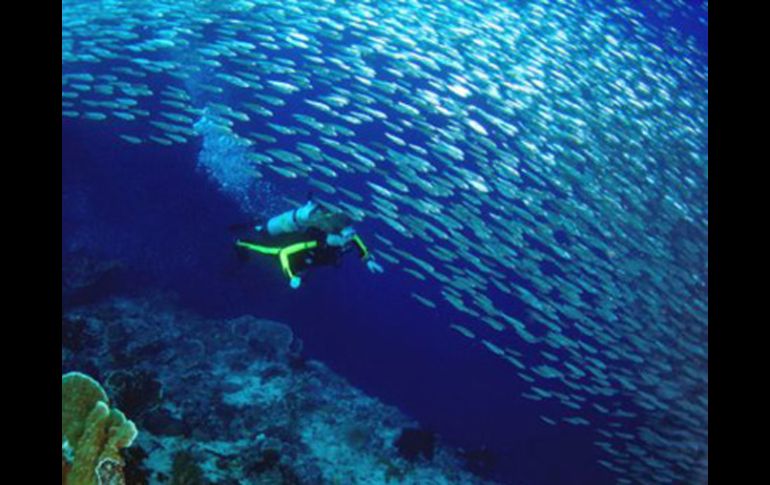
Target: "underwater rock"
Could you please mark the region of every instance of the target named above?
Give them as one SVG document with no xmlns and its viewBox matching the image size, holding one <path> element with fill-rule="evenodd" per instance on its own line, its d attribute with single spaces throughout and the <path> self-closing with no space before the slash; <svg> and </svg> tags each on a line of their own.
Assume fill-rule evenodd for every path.
<svg viewBox="0 0 770 485">
<path fill-rule="evenodd" d="M 206 345 L 198 339 L 188 338 L 180 342 L 180 346 L 176 354 L 179 356 L 185 357 L 191 360 L 202 359 L 202 357 L 206 355 Z"/>
<path fill-rule="evenodd" d="M 155 412 L 151 413 L 146 416 L 142 422 L 143 427 L 153 434 L 168 436 L 184 436 L 189 434 L 189 429 L 182 420 L 171 415 L 167 410 L 162 409 Z"/>
<path fill-rule="evenodd" d="M 291 328 L 284 324 L 272 320 L 256 318 L 249 315 L 245 315 L 229 321 L 231 334 L 244 339 L 248 342 L 248 348 L 255 353 L 278 359 L 285 357 L 290 352 L 294 338 Z"/>
<path fill-rule="evenodd" d="M 236 338 L 234 334 L 219 331 L 227 321 L 205 320 L 160 300 L 113 298 L 97 305 L 72 308 L 63 315 L 63 319 L 80 319 L 92 325 L 107 328 L 112 337 L 97 334 L 98 344 L 62 354 L 62 367 L 88 363 L 107 377 L 107 386 L 116 401 L 139 415 L 139 449 L 124 457 L 138 485 L 149 475 L 149 483 L 180 484 L 333 484 L 396 483 L 411 485 L 463 483 L 470 485 L 491 483 L 469 473 L 458 455 L 396 409 L 362 393 L 322 363 L 297 354 L 290 326 L 249 316 L 229 321 L 233 330 L 252 339 Z M 115 359 L 114 351 L 130 354 L 149 345 L 161 352 L 145 352 L 138 365 L 134 358 Z M 292 356 L 304 361 L 298 370 L 291 363 Z M 117 336 L 127 339 L 119 346 Z M 205 342 L 205 354 L 199 347 Z"/>
<path fill-rule="evenodd" d="M 242 466 L 250 483 L 262 484 L 298 485 L 301 483 L 319 483 L 316 481 L 309 481 L 306 474 L 306 481 L 301 480 L 299 474 L 284 462 L 287 458 L 286 454 L 279 450 L 268 445 L 255 457 L 246 458 Z"/>
<path fill-rule="evenodd" d="M 414 461 L 421 455 L 428 460 L 432 460 L 435 447 L 435 434 L 429 431 L 416 428 L 405 428 L 394 444 L 401 455 L 408 460 Z"/>
<path fill-rule="evenodd" d="M 370 430 L 363 426 L 357 423 L 351 423 L 345 431 L 346 442 L 352 447 L 358 449 L 365 449 L 370 443 Z"/>
<path fill-rule="evenodd" d="M 134 359 L 141 360 L 164 351 L 167 347 L 165 342 L 161 341 L 157 341 L 153 342 L 149 342 L 141 345 L 134 346 L 131 350 L 131 355 Z"/>
<path fill-rule="evenodd" d="M 174 455 L 173 460 L 170 485 L 204 485 L 208 483 L 205 479 L 201 468 L 193 454 L 187 451 L 179 451 Z"/>
<path fill-rule="evenodd" d="M 480 476 L 488 476 L 494 468 L 497 460 L 493 452 L 484 446 L 480 448 L 466 451 L 462 451 L 461 455 L 465 461 L 467 469 Z"/>
<path fill-rule="evenodd" d="M 260 457 L 255 461 L 248 465 L 247 472 L 255 474 L 260 474 L 275 467 L 280 462 L 280 453 L 274 449 L 267 449 L 262 452 Z"/>
<path fill-rule="evenodd" d="M 144 465 L 144 461 L 148 456 L 145 450 L 140 445 L 135 445 L 131 447 L 121 450 L 121 453 L 125 462 L 124 473 L 126 484 L 133 485 L 149 485 L 150 473 Z"/>
<path fill-rule="evenodd" d="M 289 360 L 289 365 L 293 372 L 301 372 L 307 369 L 307 360 L 305 356 L 299 355 L 294 355 Z"/>
<path fill-rule="evenodd" d="M 119 370 L 110 374 L 105 382 L 105 386 L 120 408 L 139 421 L 144 414 L 156 408 L 161 404 L 162 396 L 162 384 L 157 380 L 155 372 L 147 370 L 125 371 Z"/>
<path fill-rule="evenodd" d="M 265 369 L 261 372 L 260 376 L 263 381 L 268 381 L 274 378 L 279 377 L 287 376 L 289 374 L 289 370 L 281 366 L 275 365 L 276 366 L 271 366 Z"/>
<path fill-rule="evenodd" d="M 118 367 L 129 367 L 133 365 L 133 360 L 128 352 L 128 345 L 131 340 L 128 329 L 122 325 L 105 323 L 105 340 L 110 354 Z"/>
<path fill-rule="evenodd" d="M 118 281 L 122 266 L 117 260 L 100 260 L 81 252 L 74 254 L 63 255 L 62 276 L 62 302 L 64 306 L 85 304 L 97 301 L 105 297 L 118 288 Z"/>
<path fill-rule="evenodd" d="M 74 352 L 79 352 L 85 347 L 91 346 L 95 343 L 96 339 L 89 331 L 87 322 L 80 318 L 62 318 L 62 346 Z"/>
</svg>

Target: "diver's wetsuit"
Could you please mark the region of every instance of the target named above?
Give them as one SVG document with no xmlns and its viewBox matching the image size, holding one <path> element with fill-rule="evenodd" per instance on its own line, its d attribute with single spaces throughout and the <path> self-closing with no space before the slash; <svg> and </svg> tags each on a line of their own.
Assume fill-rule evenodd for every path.
<svg viewBox="0 0 770 485">
<path fill-rule="evenodd" d="M 279 256 L 283 273 L 289 278 L 311 267 L 322 266 L 335 266 L 339 265 L 343 256 L 355 246 L 361 259 L 366 259 L 369 253 L 366 247 L 358 235 L 353 236 L 352 240 L 347 244 L 342 246 L 334 246 L 327 244 L 328 233 L 315 228 L 309 228 L 303 232 L 278 236 L 271 236 L 264 230 L 256 233 L 260 240 L 255 242 L 239 238 L 236 242 L 236 247 L 263 254 Z"/>
<path fill-rule="evenodd" d="M 323 266 L 338 266 L 341 262 L 342 257 L 347 253 L 353 250 L 355 245 L 360 257 L 363 258 L 368 254 L 364 245 L 355 243 L 356 239 L 350 244 L 342 246 L 334 246 L 328 245 L 326 241 L 327 233 L 318 229 L 313 228 L 306 230 L 301 239 L 305 241 L 314 241 L 317 245 L 314 247 L 301 252 L 295 253 L 294 257 L 290 260 L 292 269 L 296 272 L 300 272 L 310 267 Z"/>
</svg>

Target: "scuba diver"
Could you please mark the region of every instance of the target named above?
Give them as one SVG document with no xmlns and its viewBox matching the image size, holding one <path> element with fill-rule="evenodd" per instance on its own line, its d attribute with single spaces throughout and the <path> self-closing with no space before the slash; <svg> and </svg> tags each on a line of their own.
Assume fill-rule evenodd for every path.
<svg viewBox="0 0 770 485">
<path fill-rule="evenodd" d="M 344 254 L 356 248 L 361 259 L 371 273 L 381 273 L 385 270 L 376 261 L 352 226 L 352 219 L 341 212 L 333 211 L 311 200 L 302 206 L 272 217 L 266 223 L 253 226 L 255 240 L 237 238 L 235 244 L 241 255 L 246 255 L 250 252 L 278 257 L 283 273 L 288 277 L 291 288 L 295 289 L 299 287 L 305 270 L 312 267 L 328 265 L 338 266 Z"/>
</svg>

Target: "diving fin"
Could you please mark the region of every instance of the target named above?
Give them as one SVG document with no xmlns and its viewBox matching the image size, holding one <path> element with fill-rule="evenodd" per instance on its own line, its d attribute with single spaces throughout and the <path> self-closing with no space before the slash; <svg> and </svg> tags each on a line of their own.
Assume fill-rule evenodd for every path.
<svg viewBox="0 0 770 485">
<path fill-rule="evenodd" d="M 261 225 L 265 222 L 263 218 L 259 218 L 250 222 L 242 223 L 230 224 L 227 228 L 229 232 L 239 232 L 248 231 L 254 229 L 256 226 Z"/>
<path fill-rule="evenodd" d="M 244 262 L 248 262 L 250 259 L 249 251 L 247 249 L 240 246 L 236 244 L 235 249 L 236 255 L 239 261 Z"/>
</svg>

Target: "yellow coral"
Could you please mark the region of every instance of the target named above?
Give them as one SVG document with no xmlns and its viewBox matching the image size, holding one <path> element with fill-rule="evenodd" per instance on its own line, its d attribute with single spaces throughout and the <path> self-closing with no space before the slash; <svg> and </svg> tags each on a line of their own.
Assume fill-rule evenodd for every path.
<svg viewBox="0 0 770 485">
<path fill-rule="evenodd" d="M 68 485 L 120 485 L 124 483 L 122 468 L 124 463 L 118 449 L 130 446 L 137 434 L 136 426 L 118 410 L 109 408 L 107 395 L 97 381 L 84 374 L 73 372 L 62 376 L 62 451 L 63 455 L 62 474 L 62 483 Z"/>
</svg>

